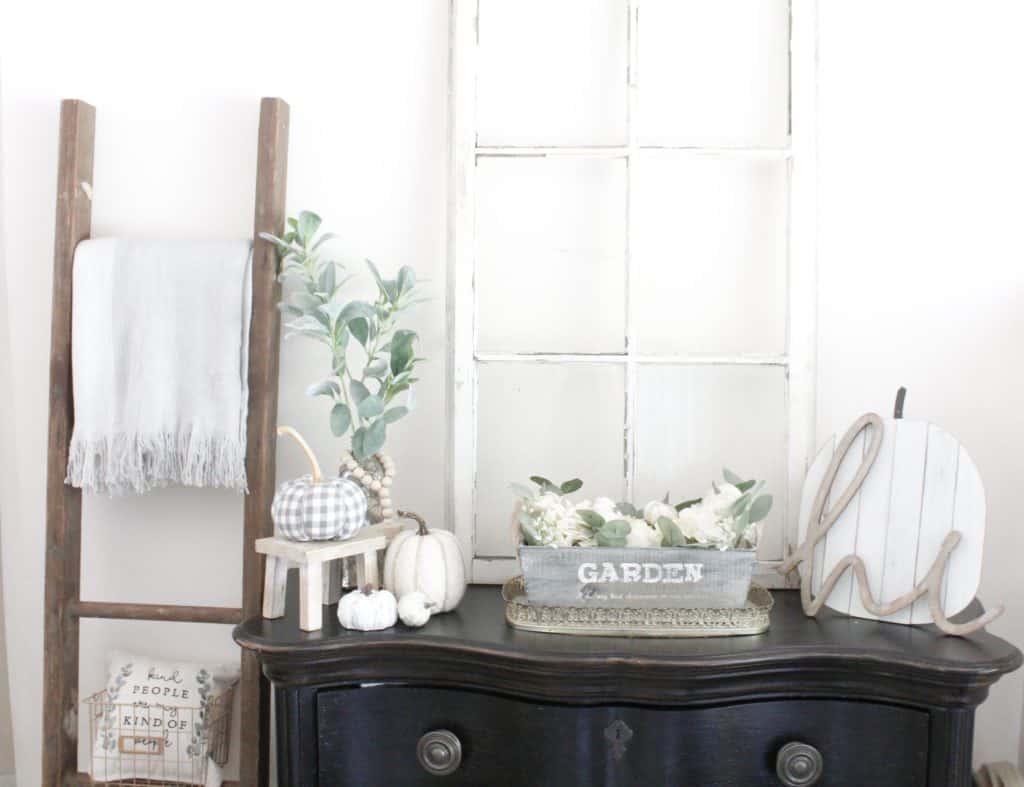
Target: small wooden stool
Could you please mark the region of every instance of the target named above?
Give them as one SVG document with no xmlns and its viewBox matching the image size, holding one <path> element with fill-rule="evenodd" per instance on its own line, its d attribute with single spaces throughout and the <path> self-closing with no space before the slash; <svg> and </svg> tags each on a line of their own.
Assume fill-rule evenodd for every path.
<svg viewBox="0 0 1024 787">
<path fill-rule="evenodd" d="M 266 555 L 263 603 L 263 618 L 279 618 L 284 616 L 288 570 L 294 565 L 299 568 L 300 608 L 300 628 L 306 631 L 320 630 L 322 626 L 322 605 L 337 603 L 341 595 L 343 559 L 351 558 L 355 560 L 358 587 L 368 584 L 379 588 L 378 552 L 386 548 L 392 537 L 401 530 L 401 525 L 388 521 L 367 527 L 351 538 L 343 541 L 319 541 L 299 542 L 277 537 L 258 539 L 255 543 L 256 552 Z"/>
</svg>

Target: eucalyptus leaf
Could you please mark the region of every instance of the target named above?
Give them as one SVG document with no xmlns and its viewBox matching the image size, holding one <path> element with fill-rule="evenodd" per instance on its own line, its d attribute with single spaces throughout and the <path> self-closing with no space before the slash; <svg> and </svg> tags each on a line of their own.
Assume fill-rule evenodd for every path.
<svg viewBox="0 0 1024 787">
<path fill-rule="evenodd" d="M 357 405 L 359 404 L 370 395 L 370 393 L 366 386 L 361 382 L 357 380 L 352 380 L 349 387 L 351 396 Z"/>
<path fill-rule="evenodd" d="M 357 318 L 365 319 L 368 323 L 372 323 L 376 318 L 376 313 L 373 307 L 364 301 L 351 301 L 342 308 L 338 315 L 338 320 L 343 322 L 348 323 Z"/>
<path fill-rule="evenodd" d="M 336 274 L 336 270 L 333 263 L 328 263 L 323 269 L 319 277 L 318 283 L 320 291 L 324 293 L 329 297 L 333 294 L 335 288 Z"/>
<path fill-rule="evenodd" d="M 403 406 L 398 406 L 387 410 L 382 414 L 381 419 L 388 424 L 395 422 L 408 414 L 409 410 Z"/>
<path fill-rule="evenodd" d="M 336 381 L 332 379 L 327 379 L 309 386 L 306 390 L 306 394 L 311 397 L 320 396 L 335 396 L 340 394 L 340 387 Z"/>
<path fill-rule="evenodd" d="M 369 395 L 361 400 L 358 405 L 359 415 L 365 419 L 373 418 L 381 414 L 384 409 L 384 404 L 381 398 L 376 395 Z"/>
<path fill-rule="evenodd" d="M 587 527 L 594 531 L 601 529 L 606 523 L 604 517 L 592 510 L 578 510 L 577 514 Z"/>
<path fill-rule="evenodd" d="M 764 519 L 771 510 L 773 503 L 773 497 L 769 494 L 758 496 L 752 503 L 748 512 L 750 522 L 755 523 Z"/>
<path fill-rule="evenodd" d="M 297 234 L 303 246 L 307 246 L 315 235 L 321 224 L 321 218 L 316 214 L 310 211 L 301 211 L 298 219 Z"/>
<path fill-rule="evenodd" d="M 348 329 L 361 345 L 366 346 L 369 336 L 369 324 L 366 319 L 359 317 L 352 320 L 348 323 Z"/>
<path fill-rule="evenodd" d="M 737 486 L 745 480 L 727 468 L 723 468 L 723 478 L 729 483 L 735 486 Z"/>
<path fill-rule="evenodd" d="M 542 544 L 541 539 L 532 525 L 524 523 L 520 523 L 520 529 L 523 536 L 524 543 L 529 546 L 541 546 Z"/>
<path fill-rule="evenodd" d="M 630 527 L 629 523 L 623 520 L 612 520 L 605 523 L 600 529 L 595 532 L 595 537 L 599 546 L 621 547 L 626 545 L 626 540 L 630 531 Z"/>
<path fill-rule="evenodd" d="M 386 425 L 383 421 L 378 419 L 373 424 L 368 427 L 364 440 L 363 448 L 366 453 L 367 458 L 371 455 L 379 451 L 384 445 L 386 438 Z"/>
<path fill-rule="evenodd" d="M 358 427 L 353 434 L 351 444 L 351 450 L 354 458 L 359 462 L 365 461 L 370 456 L 366 452 L 364 447 L 367 427 Z"/>
<path fill-rule="evenodd" d="M 532 499 L 534 495 L 534 491 L 529 487 L 517 482 L 510 483 L 510 488 L 516 496 L 521 498 Z M 520 511 L 520 516 L 525 514 L 528 516 L 525 511 Z"/>
<path fill-rule="evenodd" d="M 625 516 L 638 517 L 642 514 L 633 504 L 627 501 L 616 503 L 615 509 L 621 514 Z"/>
<path fill-rule="evenodd" d="M 570 494 L 578 490 L 582 487 L 583 483 L 579 478 L 575 478 L 561 484 L 560 488 L 560 492 L 564 495 Z"/>
<path fill-rule="evenodd" d="M 396 282 L 399 294 L 403 294 L 410 291 L 415 287 L 416 281 L 415 273 L 411 267 L 407 266 L 403 266 L 399 271 Z"/>
<path fill-rule="evenodd" d="M 676 512 L 679 512 L 702 502 L 702 498 L 696 498 L 681 502 L 675 505 Z"/>
<path fill-rule="evenodd" d="M 757 482 L 753 479 L 734 485 L 741 492 L 746 492 L 753 488 Z"/>
<path fill-rule="evenodd" d="M 657 524 L 662 533 L 665 545 L 675 547 L 686 545 L 686 539 L 677 523 L 667 517 L 659 517 Z"/>
<path fill-rule="evenodd" d="M 364 370 L 365 375 L 374 378 L 381 379 L 386 376 L 388 369 L 388 363 L 386 359 L 378 358 L 368 364 L 367 365 Z"/>
<path fill-rule="evenodd" d="M 295 292 L 291 297 L 292 304 L 308 313 L 317 310 L 323 305 L 323 301 L 318 297 L 310 293 L 304 292 Z"/>
<path fill-rule="evenodd" d="M 395 333 L 391 341 L 390 358 L 391 373 L 397 376 L 405 370 L 414 357 L 413 343 L 417 337 L 416 332 L 405 330 L 400 330 Z"/>
<path fill-rule="evenodd" d="M 379 288 L 383 291 L 383 279 L 376 265 L 370 260 L 366 258 L 365 262 L 367 266 L 374 278 Z"/>
<path fill-rule="evenodd" d="M 348 406 L 343 403 L 337 403 L 332 409 L 330 415 L 330 424 L 332 433 L 337 437 L 340 437 L 346 433 L 351 423 L 351 415 Z"/>
</svg>

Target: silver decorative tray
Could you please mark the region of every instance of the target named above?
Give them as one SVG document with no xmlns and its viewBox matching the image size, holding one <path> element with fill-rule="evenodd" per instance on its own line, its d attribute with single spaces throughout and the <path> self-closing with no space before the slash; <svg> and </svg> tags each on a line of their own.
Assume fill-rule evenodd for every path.
<svg viewBox="0 0 1024 787">
<path fill-rule="evenodd" d="M 507 581 L 502 588 L 507 622 L 515 628 L 544 633 L 597 636 L 654 637 L 702 637 L 752 635 L 767 632 L 773 600 L 770 593 L 759 585 L 751 584 L 746 605 L 738 608 L 629 608 L 546 606 L 532 603 L 526 597 L 522 576 L 517 576 Z"/>
</svg>

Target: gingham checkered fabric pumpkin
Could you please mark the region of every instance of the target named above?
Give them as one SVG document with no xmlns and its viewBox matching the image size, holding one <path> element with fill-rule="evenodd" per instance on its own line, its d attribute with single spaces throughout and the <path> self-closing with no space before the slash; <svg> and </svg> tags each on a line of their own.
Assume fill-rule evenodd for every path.
<svg viewBox="0 0 1024 787">
<path fill-rule="evenodd" d="M 301 444 L 313 469 L 313 473 L 284 483 L 280 486 L 273 501 L 271 513 L 279 536 L 298 541 L 318 541 L 350 538 L 367 524 L 368 499 L 361 486 L 346 478 L 323 479 L 312 451 L 299 434 L 289 427 L 279 427 L 278 433 L 291 435 Z"/>
<path fill-rule="evenodd" d="M 362 488 L 354 482 L 343 478 L 335 478 L 315 483 L 309 474 L 282 485 L 275 496 L 272 508 L 272 516 L 279 535 L 297 541 L 309 541 L 345 539 L 355 535 L 367 522 L 367 498 Z"/>
</svg>

